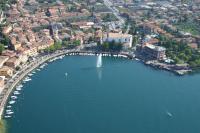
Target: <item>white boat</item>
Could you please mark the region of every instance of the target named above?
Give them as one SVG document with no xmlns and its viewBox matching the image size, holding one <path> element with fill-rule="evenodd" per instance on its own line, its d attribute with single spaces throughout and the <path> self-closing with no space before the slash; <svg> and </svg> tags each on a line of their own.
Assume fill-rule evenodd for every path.
<svg viewBox="0 0 200 133">
<path fill-rule="evenodd" d="M 166 113 L 169 117 L 173 117 L 172 113 L 171 113 L 168 111 L 166 111 Z"/>
<path fill-rule="evenodd" d="M 59 59 L 63 59 L 65 57 L 63 55 L 59 57 Z"/>
<path fill-rule="evenodd" d="M 14 91 L 14 95 L 19 95 L 20 93 L 18 91 Z"/>
<path fill-rule="evenodd" d="M 19 87 L 17 87 L 16 90 L 19 91 L 22 89 Z"/>
<path fill-rule="evenodd" d="M 16 87 L 18 87 L 22 88 L 24 86 L 21 84 Z"/>
<path fill-rule="evenodd" d="M 16 89 L 16 90 L 20 91 L 23 86 L 23 84 L 22 86 L 21 84 L 17 86 Z"/>
<path fill-rule="evenodd" d="M 6 114 L 10 115 L 14 113 L 15 112 L 9 111 L 11 112 L 6 112 Z"/>
<path fill-rule="evenodd" d="M 33 74 L 31 73 L 29 73 L 28 76 L 33 76 Z"/>
<path fill-rule="evenodd" d="M 11 108 L 13 106 L 8 105 L 10 106 L 7 106 L 7 108 Z"/>
<path fill-rule="evenodd" d="M 7 115 L 3 117 L 7 118 L 10 118 L 12 116 L 9 115 Z"/>
<path fill-rule="evenodd" d="M 12 99 L 17 99 L 17 96 L 11 96 Z"/>
<path fill-rule="evenodd" d="M 136 61 L 139 61 L 141 59 L 135 58 Z"/>
<path fill-rule="evenodd" d="M 28 78 L 27 81 L 31 81 L 33 79 Z"/>
<path fill-rule="evenodd" d="M 13 110 L 6 110 L 6 112 L 11 112 Z"/>
<path fill-rule="evenodd" d="M 38 68 L 42 69 L 48 64 L 46 63 L 45 63 Z"/>
<path fill-rule="evenodd" d="M 27 82 L 33 80 L 31 78 L 27 77 L 23 80 L 23 82 Z"/>
<path fill-rule="evenodd" d="M 67 71 L 65 74 L 66 78 L 68 75 Z"/>
<path fill-rule="evenodd" d="M 8 103 L 10 104 L 14 104 L 16 102 L 14 101 L 13 100 Z"/>
<path fill-rule="evenodd" d="M 35 74 L 37 72 L 33 71 L 32 74 Z"/>
<path fill-rule="evenodd" d="M 47 61 L 49 62 L 53 62 L 52 58 L 51 60 Z"/>
</svg>

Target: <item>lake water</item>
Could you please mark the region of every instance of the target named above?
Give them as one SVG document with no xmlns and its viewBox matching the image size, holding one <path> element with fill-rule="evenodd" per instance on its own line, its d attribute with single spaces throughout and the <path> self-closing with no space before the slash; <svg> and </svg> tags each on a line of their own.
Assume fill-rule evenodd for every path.
<svg viewBox="0 0 200 133">
<path fill-rule="evenodd" d="M 156 70 L 146 66 L 136 61 L 121 59 L 107 57 L 103 58 L 103 68 L 96 68 L 96 61 L 97 57 L 93 56 L 71 56 L 51 63 L 39 72 L 32 76 L 32 81 L 26 83 L 22 89 L 21 94 L 12 108 L 14 112 L 13 118 L 7 119 L 8 127 L 8 133 L 200 133 L 200 74 L 184 76 L 182 77 L 176 76 L 171 73 L 164 71 Z"/>
</svg>

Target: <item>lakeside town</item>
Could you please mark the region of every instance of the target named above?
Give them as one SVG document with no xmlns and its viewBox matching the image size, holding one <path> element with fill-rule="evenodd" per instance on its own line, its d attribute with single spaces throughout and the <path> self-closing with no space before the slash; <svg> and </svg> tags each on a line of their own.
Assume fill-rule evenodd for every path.
<svg viewBox="0 0 200 133">
<path fill-rule="evenodd" d="M 199 50 L 200 44 L 200 0 L 187 1 L 177 0 L 166 1 L 148 0 L 140 0 L 135 1 L 131 0 L 46 0 L 4 0 L 0 2 L 0 89 L 2 93 L 5 87 L 13 77 L 27 69 L 27 66 L 31 66 L 33 62 L 44 57 L 49 56 L 58 51 L 72 50 L 81 51 L 88 51 L 116 53 L 122 53 L 142 61 L 146 64 L 161 69 L 169 70 L 178 74 L 183 75 L 199 69 L 200 63 L 200 54 Z"/>
</svg>

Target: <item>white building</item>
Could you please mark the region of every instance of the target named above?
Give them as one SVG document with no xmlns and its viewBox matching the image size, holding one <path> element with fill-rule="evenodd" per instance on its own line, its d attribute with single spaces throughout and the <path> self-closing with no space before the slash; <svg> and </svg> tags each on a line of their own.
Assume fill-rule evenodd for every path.
<svg viewBox="0 0 200 133">
<path fill-rule="evenodd" d="M 129 34 L 115 33 L 108 33 L 106 34 L 105 34 L 103 38 L 103 42 L 112 42 L 113 41 L 117 43 L 121 43 L 124 44 L 125 47 L 130 48 L 132 47 L 133 36 Z"/>
</svg>

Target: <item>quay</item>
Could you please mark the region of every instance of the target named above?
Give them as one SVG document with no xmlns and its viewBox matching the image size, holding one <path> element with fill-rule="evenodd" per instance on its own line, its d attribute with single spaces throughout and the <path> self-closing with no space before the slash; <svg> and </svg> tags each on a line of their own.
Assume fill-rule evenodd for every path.
<svg viewBox="0 0 200 133">
<path fill-rule="evenodd" d="M 82 51 L 73 49 L 71 50 L 61 50 L 51 54 L 46 55 L 39 57 L 37 57 L 34 61 L 29 64 L 26 65 L 19 71 L 5 84 L 5 88 L 3 90 L 0 95 L 0 119 L 2 119 L 5 107 L 8 99 L 13 90 L 19 82 L 32 71 L 44 63 L 56 57 L 63 55 L 97 55 L 102 54 L 102 56 L 108 56 L 119 57 L 131 59 L 134 59 L 135 56 L 124 52 L 119 53 L 105 52 L 86 51 Z"/>
</svg>

